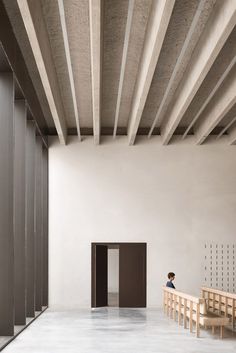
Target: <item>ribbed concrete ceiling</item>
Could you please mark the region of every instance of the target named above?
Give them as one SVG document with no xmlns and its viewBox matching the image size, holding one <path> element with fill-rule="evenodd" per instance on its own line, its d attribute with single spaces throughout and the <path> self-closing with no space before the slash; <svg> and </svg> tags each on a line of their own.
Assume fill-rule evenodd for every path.
<svg viewBox="0 0 236 353">
<path fill-rule="evenodd" d="M 34 47 L 30 40 L 31 32 L 35 30 L 47 73 L 53 71 L 46 59 L 45 32 L 50 45 L 50 55 L 55 70 L 54 87 L 57 81 L 59 93 L 54 95 L 55 101 L 60 98 L 62 105 L 60 119 L 64 119 L 69 133 L 93 134 L 127 134 L 129 144 L 134 143 L 137 134 L 162 134 L 164 143 L 171 143 L 173 135 L 196 134 L 196 143 L 203 143 L 211 133 L 216 137 L 227 133 L 230 144 L 236 141 L 236 91 L 232 94 L 236 81 L 236 1 L 232 0 L 104 0 L 40 0 L 41 10 L 34 14 L 34 2 L 30 0 L 18 1 L 22 6 L 17 7 L 4 0 L 5 5 L 18 41 L 23 53 L 47 119 L 48 127 L 52 128 L 53 112 L 48 108 L 47 93 L 40 81 Z M 24 6 L 29 9 L 32 20 L 31 29 L 26 26 L 28 19 L 24 10 Z M 95 112 L 94 103 L 98 98 L 101 106 Z M 92 58 L 99 62 L 99 70 L 92 65 Z M 96 31 L 100 31 L 100 43 L 95 42 Z"/>
<path fill-rule="evenodd" d="M 235 61 L 236 53 L 236 27 L 235 27 L 219 54 L 206 77 L 201 86 L 196 94 L 194 99 L 187 110 L 180 124 L 182 126 L 188 126 L 199 111 L 205 100 L 210 94 L 222 76 L 229 66 L 233 59 Z M 220 125 L 224 126 L 227 121 L 223 119 Z"/>
</svg>

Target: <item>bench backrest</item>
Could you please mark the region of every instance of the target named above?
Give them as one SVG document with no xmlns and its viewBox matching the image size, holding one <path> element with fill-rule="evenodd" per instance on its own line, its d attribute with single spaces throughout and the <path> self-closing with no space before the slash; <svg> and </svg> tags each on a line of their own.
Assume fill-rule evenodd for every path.
<svg viewBox="0 0 236 353">
<path fill-rule="evenodd" d="M 179 303 L 186 306 L 188 311 L 192 306 L 192 310 L 195 312 L 199 310 L 199 313 L 203 315 L 206 314 L 206 300 L 202 297 L 203 298 L 196 297 L 174 289 L 164 286 L 163 287 L 164 299 L 164 303 L 166 302 L 166 298 L 171 299 L 177 303 Z"/>
<path fill-rule="evenodd" d="M 209 311 L 216 313 L 221 316 L 230 317 L 231 317 L 233 328 L 236 320 L 236 294 L 230 293 L 217 289 L 206 287 L 202 287 L 201 290 L 201 294 L 202 298 L 206 299 L 208 312 Z"/>
</svg>

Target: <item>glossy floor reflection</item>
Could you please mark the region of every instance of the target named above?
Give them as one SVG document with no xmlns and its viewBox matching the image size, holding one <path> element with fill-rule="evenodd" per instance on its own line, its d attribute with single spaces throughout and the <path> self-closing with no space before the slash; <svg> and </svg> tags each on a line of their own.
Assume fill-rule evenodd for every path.
<svg viewBox="0 0 236 353">
<path fill-rule="evenodd" d="M 232 353 L 236 351 L 236 336 L 228 331 L 224 340 L 219 339 L 218 334 L 212 336 L 210 331 L 201 330 L 201 338 L 197 339 L 194 335 L 185 330 L 175 322 L 164 315 L 161 310 L 147 309 L 130 309 L 104 308 L 106 309 L 86 310 L 81 310 L 66 312 L 55 312 L 48 310 L 23 332 L 9 345 L 4 349 L 3 353 L 60 353 L 101 353 L 143 353 L 147 352 L 166 353 Z"/>
</svg>

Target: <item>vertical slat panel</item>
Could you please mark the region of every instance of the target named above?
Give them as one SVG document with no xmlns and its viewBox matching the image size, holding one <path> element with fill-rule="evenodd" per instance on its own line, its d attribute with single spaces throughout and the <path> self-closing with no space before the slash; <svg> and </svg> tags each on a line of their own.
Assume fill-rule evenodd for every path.
<svg viewBox="0 0 236 353">
<path fill-rule="evenodd" d="M 24 325 L 26 322 L 26 296 L 25 267 L 26 263 L 25 260 L 26 256 L 25 251 L 26 242 L 25 221 L 25 152 L 26 148 L 25 141 L 27 112 L 26 107 L 25 100 L 16 100 L 14 106 L 14 270 L 15 278 L 14 276 L 15 298 L 15 325 Z"/>
<path fill-rule="evenodd" d="M 48 306 L 48 150 L 44 146 L 42 155 L 43 159 L 42 158 L 43 166 L 43 259 L 42 257 L 43 265 L 43 292 L 42 305 L 44 306 Z"/>
<path fill-rule="evenodd" d="M 35 246 L 36 268 L 36 274 L 35 272 L 36 278 L 36 293 L 35 297 L 36 311 L 42 311 L 42 234 L 43 230 L 42 223 L 43 218 L 42 215 L 42 142 L 41 137 L 36 137 L 36 144 L 35 167 L 35 224 Z"/>
<path fill-rule="evenodd" d="M 0 335 L 6 336 L 13 335 L 14 331 L 14 247 L 13 240 L 14 236 L 13 231 L 13 106 L 14 92 L 13 73 L 0 73 L 0 153 L 0 235 Z"/>
<path fill-rule="evenodd" d="M 26 311 L 27 317 L 35 317 L 35 231 L 34 227 L 35 211 L 35 166 L 35 125 L 33 121 L 27 121 L 26 140 Z"/>
</svg>

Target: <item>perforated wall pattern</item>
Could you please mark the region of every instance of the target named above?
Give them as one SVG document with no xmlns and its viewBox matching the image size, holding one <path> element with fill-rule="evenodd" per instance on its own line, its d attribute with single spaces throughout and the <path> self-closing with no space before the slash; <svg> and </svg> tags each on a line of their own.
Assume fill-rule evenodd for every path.
<svg viewBox="0 0 236 353">
<path fill-rule="evenodd" d="M 236 289 L 235 284 L 235 258 L 236 244 L 229 244 L 212 243 L 208 244 L 205 244 L 204 255 L 205 262 L 204 269 L 204 278 L 205 286 L 216 288 L 223 290 L 228 292 L 235 293 Z"/>
</svg>

